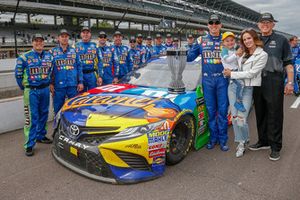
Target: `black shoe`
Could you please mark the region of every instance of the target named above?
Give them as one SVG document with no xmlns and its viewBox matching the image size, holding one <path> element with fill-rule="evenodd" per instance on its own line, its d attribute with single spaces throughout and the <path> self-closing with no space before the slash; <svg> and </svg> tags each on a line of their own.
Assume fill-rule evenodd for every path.
<svg viewBox="0 0 300 200">
<path fill-rule="evenodd" d="M 53 141 L 49 139 L 46 137 L 42 138 L 44 139 L 38 140 L 37 141 L 38 143 L 51 144 L 52 142 Z"/>
<path fill-rule="evenodd" d="M 28 147 L 27 149 L 26 147 L 25 154 L 27 156 L 33 156 L 34 154 L 33 148 L 32 147 Z"/>
<path fill-rule="evenodd" d="M 278 151 L 273 151 L 273 149 L 270 155 L 269 154 L 269 159 L 272 161 L 276 161 L 280 159 L 280 152 Z"/>
<path fill-rule="evenodd" d="M 270 149 L 270 146 L 268 145 L 264 145 L 258 142 L 255 144 L 249 145 L 248 148 L 253 151 L 261 150 L 266 149 Z"/>
</svg>

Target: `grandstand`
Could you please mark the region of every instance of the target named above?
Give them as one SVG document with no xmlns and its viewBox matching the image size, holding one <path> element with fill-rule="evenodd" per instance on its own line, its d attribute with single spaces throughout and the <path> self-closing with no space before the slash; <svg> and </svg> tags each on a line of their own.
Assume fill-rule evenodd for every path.
<svg viewBox="0 0 300 200">
<path fill-rule="evenodd" d="M 215 13 L 221 16 L 223 25 L 223 31 L 232 31 L 238 33 L 243 29 L 251 27 L 256 29 L 256 24 L 260 15 L 259 13 L 235 2 L 230 0 L 126 0 L 20 0 L 18 8 L 17 5 L 18 0 L 0 0 L 0 44 L 1 48 L 9 48 L 13 46 L 15 41 L 14 36 L 16 33 L 18 46 L 25 48 L 30 46 L 30 39 L 33 32 L 42 32 L 47 38 L 47 45 L 51 46 L 55 45 L 57 31 L 62 27 L 67 28 L 72 34 L 72 38 L 75 42 L 79 37 L 78 33 L 82 25 L 91 27 L 93 32 L 93 39 L 96 39 L 97 33 L 100 29 L 106 31 L 110 36 L 117 29 L 121 30 L 127 38 L 131 35 L 135 35 L 138 32 L 148 35 L 154 36 L 157 32 L 163 33 L 170 32 L 180 37 L 190 33 L 196 35 L 202 34 L 206 28 L 207 24 L 207 18 L 211 13 Z M 175 27 L 160 27 L 161 20 L 167 20 L 175 24 Z M 4 57 L 0 52 L 0 58 L 15 56 L 13 52 L 6 52 Z M 11 18 L 17 9 L 16 21 L 12 21 Z M 289 36 L 286 32 L 281 34 Z"/>
</svg>

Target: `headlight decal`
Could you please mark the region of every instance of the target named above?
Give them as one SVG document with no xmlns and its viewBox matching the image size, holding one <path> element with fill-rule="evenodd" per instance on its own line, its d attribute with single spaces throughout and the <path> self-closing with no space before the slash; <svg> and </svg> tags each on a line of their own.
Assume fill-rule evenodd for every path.
<svg viewBox="0 0 300 200">
<path fill-rule="evenodd" d="M 151 133 L 154 130 L 159 127 L 161 127 L 164 121 L 161 121 L 157 122 L 140 126 L 134 127 L 130 127 L 122 131 L 118 134 L 108 140 L 107 141 L 107 142 L 111 142 L 123 140 L 127 140 L 142 136 L 143 135 Z"/>
</svg>

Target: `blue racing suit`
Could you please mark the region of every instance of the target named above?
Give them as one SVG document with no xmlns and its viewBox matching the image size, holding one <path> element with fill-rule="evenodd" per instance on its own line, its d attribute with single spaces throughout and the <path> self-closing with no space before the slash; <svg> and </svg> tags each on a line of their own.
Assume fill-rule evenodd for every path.
<svg viewBox="0 0 300 200">
<path fill-rule="evenodd" d="M 141 63 L 144 64 L 145 64 L 147 60 L 146 59 L 147 50 L 146 46 L 141 44 L 137 44 L 136 47 L 136 49 L 140 51 Z"/>
<path fill-rule="evenodd" d="M 97 86 L 97 82 L 98 70 L 96 60 L 97 62 L 97 48 L 95 43 L 93 42 L 77 42 L 75 46 L 76 52 L 79 58 L 79 63 L 81 66 L 83 73 L 83 77 L 84 91 L 94 88 Z"/>
<path fill-rule="evenodd" d="M 145 58 L 146 54 L 142 54 L 142 53 L 139 49 L 135 48 L 136 49 L 130 49 L 129 51 L 130 57 L 133 63 L 133 66 L 130 70 L 129 68 L 129 72 L 134 69 L 138 68 L 144 64 L 145 63 L 141 61 L 146 60 Z"/>
<path fill-rule="evenodd" d="M 198 55 L 202 55 L 202 84 L 205 101 L 208 112 L 209 120 L 208 124 L 210 132 L 210 142 L 215 143 L 220 142 L 221 145 L 226 145 L 228 138 L 227 132 L 228 124 L 227 114 L 228 112 L 228 98 L 227 93 L 228 83 L 228 79 L 223 76 L 222 72 L 224 68 L 221 62 L 221 40 L 222 36 L 212 36 L 208 34 L 199 39 L 197 44 L 188 52 L 187 61 L 193 61 Z"/>
<path fill-rule="evenodd" d="M 25 125 L 24 127 L 25 143 L 24 145 L 25 149 L 34 147 L 36 140 L 42 140 L 47 133 L 47 124 L 49 109 L 49 102 L 50 94 L 49 87 L 51 75 L 53 67 L 53 58 L 51 54 L 45 52 L 39 53 L 34 50 L 30 50 L 22 55 L 17 59 L 17 64 L 15 70 L 15 77 L 18 85 L 21 90 L 24 90 L 24 103 Z"/>
<path fill-rule="evenodd" d="M 173 44 L 167 44 L 166 42 L 165 46 L 167 49 L 174 48 Z"/>
<path fill-rule="evenodd" d="M 166 56 L 167 47 L 165 47 L 165 46 L 161 44 L 162 45 L 155 45 L 153 48 L 153 56 Z"/>
<path fill-rule="evenodd" d="M 103 81 L 103 85 L 110 84 L 112 83 L 115 76 L 114 74 L 115 68 L 118 68 L 118 62 L 117 55 L 114 54 L 116 53 L 112 51 L 111 47 L 110 47 L 106 45 L 102 47 L 98 47 L 98 68 L 101 69 L 101 68 L 103 69 L 99 71 L 99 75 L 102 79 Z M 100 56 L 101 54 L 101 58 Z"/>
<path fill-rule="evenodd" d="M 118 65 L 116 66 L 114 71 L 115 75 L 116 78 L 117 76 L 119 80 L 120 79 L 129 72 L 130 69 L 132 69 L 132 66 L 133 64 L 129 54 L 129 49 L 127 46 L 121 45 L 112 45 L 111 48 L 112 52 L 114 52 L 116 56 L 118 61 Z"/>
<path fill-rule="evenodd" d="M 53 65 L 52 82 L 55 90 L 53 100 L 54 113 L 57 114 L 63 105 L 65 101 L 66 97 L 71 98 L 77 95 L 78 93 L 77 89 L 77 85 L 83 83 L 83 77 L 82 68 L 79 62 L 79 59 L 76 53 L 75 48 L 68 46 L 66 52 L 59 46 L 58 46 L 49 51 L 53 57 Z"/>
<path fill-rule="evenodd" d="M 293 57 L 294 74 L 294 91 L 295 93 L 299 93 L 300 92 L 299 89 L 298 78 L 296 78 L 300 76 L 300 74 L 298 75 L 299 72 L 297 72 L 298 68 L 299 70 L 298 63 L 296 67 L 296 60 L 299 59 L 300 59 L 300 47 L 298 45 L 292 48 L 291 49 Z"/>
<path fill-rule="evenodd" d="M 185 47 L 188 51 L 193 48 L 193 46 L 196 44 L 188 44 L 186 45 L 185 46 Z"/>
<path fill-rule="evenodd" d="M 154 47 L 151 45 L 146 45 L 146 61 L 150 60 L 152 56 L 154 51 Z"/>
</svg>

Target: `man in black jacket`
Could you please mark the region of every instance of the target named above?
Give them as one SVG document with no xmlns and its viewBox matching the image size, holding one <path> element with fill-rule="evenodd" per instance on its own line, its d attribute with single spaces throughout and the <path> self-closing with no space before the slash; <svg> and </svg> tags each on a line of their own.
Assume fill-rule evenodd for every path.
<svg viewBox="0 0 300 200">
<path fill-rule="evenodd" d="M 266 65 L 262 72 L 262 82 L 261 87 L 254 87 L 254 100 L 258 133 L 258 143 L 249 146 L 250 151 L 251 150 L 269 149 L 271 146 L 271 152 L 269 156 L 269 160 L 275 161 L 280 159 L 280 151 L 282 147 L 283 110 L 284 93 L 288 95 L 293 93 L 293 69 L 292 60 L 293 58 L 288 40 L 284 37 L 278 34 L 274 33 L 273 29 L 276 21 L 271 13 L 263 13 L 259 20 L 258 26 L 262 34 L 261 39 L 264 43 L 264 49 L 268 54 L 268 60 Z M 284 87 L 284 67 L 286 71 L 288 80 L 286 85 Z"/>
</svg>

